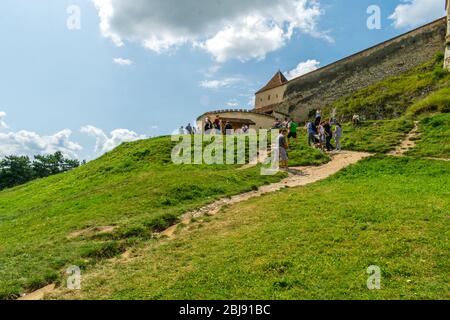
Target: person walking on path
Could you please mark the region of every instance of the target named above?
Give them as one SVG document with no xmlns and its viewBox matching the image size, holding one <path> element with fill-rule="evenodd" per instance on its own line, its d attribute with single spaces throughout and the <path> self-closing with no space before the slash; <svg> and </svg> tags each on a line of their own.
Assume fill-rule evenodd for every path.
<svg viewBox="0 0 450 320">
<path fill-rule="evenodd" d="M 298 127 L 298 123 L 297 123 L 291 119 L 288 126 L 289 130 L 288 139 L 294 138 L 297 143 L 297 137 L 298 139 L 297 133 Z"/>
<path fill-rule="evenodd" d="M 315 136 L 317 133 L 317 128 L 314 122 L 313 123 L 312 121 L 307 124 L 308 138 L 308 145 L 310 146 L 314 146 L 316 142 Z"/>
<path fill-rule="evenodd" d="M 342 127 L 340 123 L 337 123 L 334 132 L 334 136 L 336 147 L 336 151 L 339 152 L 341 151 L 341 142 L 342 134 L 343 132 Z"/>
<path fill-rule="evenodd" d="M 318 132 L 319 148 L 323 151 L 325 151 L 326 136 L 325 131 L 323 124 L 324 123 L 320 123 L 317 130 L 318 130 Z"/>
<path fill-rule="evenodd" d="M 288 170 L 288 155 L 287 150 L 289 146 L 288 144 L 287 133 L 287 129 L 282 129 L 278 137 L 279 151 L 280 163 L 280 167 L 283 169 Z"/>
<path fill-rule="evenodd" d="M 325 133 L 325 140 L 326 138 L 325 146 L 327 151 L 332 151 L 334 148 L 332 144 L 331 143 L 331 139 L 333 138 L 333 134 L 331 126 L 330 121 L 325 121 L 324 125 L 323 126 Z"/>
</svg>

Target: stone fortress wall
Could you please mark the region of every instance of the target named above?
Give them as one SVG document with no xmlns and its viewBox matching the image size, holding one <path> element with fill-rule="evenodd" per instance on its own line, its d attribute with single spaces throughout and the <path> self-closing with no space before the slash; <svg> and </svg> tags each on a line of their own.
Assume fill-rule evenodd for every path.
<svg viewBox="0 0 450 320">
<path fill-rule="evenodd" d="M 338 99 L 370 85 L 383 80 L 388 77 L 404 73 L 429 60 L 439 51 L 443 52 L 445 48 L 447 18 L 443 18 L 358 53 L 288 82 L 286 88 L 283 101 L 277 108 L 280 112 L 289 114 L 296 119 L 306 120 L 310 110 L 325 107 Z"/>
</svg>

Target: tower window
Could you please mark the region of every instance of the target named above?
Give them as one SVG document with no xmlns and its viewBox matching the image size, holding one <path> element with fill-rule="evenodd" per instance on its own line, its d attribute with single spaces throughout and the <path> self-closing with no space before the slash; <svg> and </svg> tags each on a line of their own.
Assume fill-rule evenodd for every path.
<svg viewBox="0 0 450 320">
<path fill-rule="evenodd" d="M 268 100 L 270 100 L 271 96 L 269 94 L 268 96 Z"/>
</svg>

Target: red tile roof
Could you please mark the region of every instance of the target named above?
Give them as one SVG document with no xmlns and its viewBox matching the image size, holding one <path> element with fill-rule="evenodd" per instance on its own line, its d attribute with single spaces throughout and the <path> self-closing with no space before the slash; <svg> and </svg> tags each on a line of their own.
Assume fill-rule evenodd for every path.
<svg viewBox="0 0 450 320">
<path fill-rule="evenodd" d="M 280 86 L 288 82 L 288 81 L 285 76 L 280 72 L 282 71 L 278 71 L 268 83 L 263 88 L 259 90 L 256 94 L 275 88 Z"/>
</svg>

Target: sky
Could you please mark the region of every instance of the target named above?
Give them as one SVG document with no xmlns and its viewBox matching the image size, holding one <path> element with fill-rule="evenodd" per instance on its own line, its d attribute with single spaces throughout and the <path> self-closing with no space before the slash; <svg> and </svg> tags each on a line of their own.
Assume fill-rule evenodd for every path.
<svg viewBox="0 0 450 320">
<path fill-rule="evenodd" d="M 226 109 L 253 109 L 254 94 L 280 69 L 289 79 L 303 74 L 444 16 L 444 0 L 183 0 L 1 0 L 0 8 L 0 158 L 10 154 L 30 155 L 62 151 L 67 157 L 91 160 L 123 142 L 168 134 L 208 111 Z M 379 25 L 376 18 L 379 12 Z"/>
</svg>

